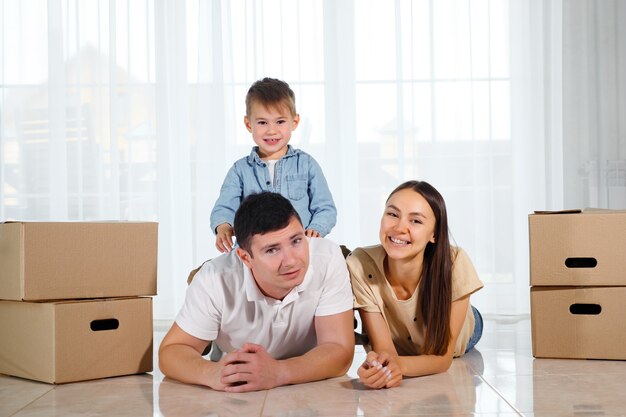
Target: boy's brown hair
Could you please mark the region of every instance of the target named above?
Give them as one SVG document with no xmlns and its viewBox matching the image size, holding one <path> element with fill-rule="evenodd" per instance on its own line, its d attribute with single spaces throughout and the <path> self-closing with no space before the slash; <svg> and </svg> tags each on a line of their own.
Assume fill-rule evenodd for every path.
<svg viewBox="0 0 626 417">
<path fill-rule="evenodd" d="M 246 116 L 250 116 L 252 103 L 258 103 L 266 107 L 279 107 L 284 104 L 290 112 L 292 116 L 296 117 L 295 95 L 293 91 L 286 82 L 276 79 L 267 77 L 253 83 L 246 96 Z"/>
</svg>

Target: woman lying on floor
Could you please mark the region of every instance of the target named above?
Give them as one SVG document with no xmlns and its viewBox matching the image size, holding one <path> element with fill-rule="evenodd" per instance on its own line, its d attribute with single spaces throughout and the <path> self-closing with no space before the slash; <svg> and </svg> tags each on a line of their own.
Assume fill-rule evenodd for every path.
<svg viewBox="0 0 626 417">
<path fill-rule="evenodd" d="M 380 245 L 355 249 L 348 257 L 347 261 L 351 276 L 355 303 L 370 341 L 367 358 L 358 371 L 361 382 L 371 388 L 395 387 L 401 384 L 403 376 L 411 377 L 446 372 L 455 358 L 462 355 L 474 347 L 482 335 L 482 316 L 470 303 L 470 295 L 483 286 L 465 250 L 450 245 L 445 200 L 434 187 L 424 181 L 409 181 L 398 186 L 388 197 L 380 225 Z"/>
</svg>

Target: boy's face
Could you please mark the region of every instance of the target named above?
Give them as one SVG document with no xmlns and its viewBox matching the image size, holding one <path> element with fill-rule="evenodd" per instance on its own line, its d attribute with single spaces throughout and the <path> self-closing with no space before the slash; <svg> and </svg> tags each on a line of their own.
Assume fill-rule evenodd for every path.
<svg viewBox="0 0 626 417">
<path fill-rule="evenodd" d="M 250 242 L 250 252 L 237 247 L 237 254 L 251 271 L 258 286 L 262 293 L 275 299 L 281 300 L 295 287 L 303 282 L 309 263 L 309 246 L 302 225 L 294 215 L 290 221 L 287 227 L 276 231 L 254 235 Z"/>
<path fill-rule="evenodd" d="M 259 103 L 253 102 L 250 107 L 250 114 L 244 117 L 244 122 L 248 130 L 252 135 L 254 141 L 259 148 L 258 152 L 261 159 L 279 159 L 286 154 L 289 141 L 293 130 L 295 130 L 299 123 L 299 115 L 293 116 L 286 105 L 280 105 L 267 107 Z"/>
</svg>

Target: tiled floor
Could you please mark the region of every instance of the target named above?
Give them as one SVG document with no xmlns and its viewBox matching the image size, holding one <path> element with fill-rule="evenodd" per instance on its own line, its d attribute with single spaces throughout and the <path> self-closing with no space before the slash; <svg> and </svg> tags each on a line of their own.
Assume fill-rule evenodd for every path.
<svg viewBox="0 0 626 417">
<path fill-rule="evenodd" d="M 388 390 L 371 391 L 363 388 L 356 379 L 355 368 L 364 358 L 362 350 L 357 349 L 353 367 L 345 377 L 247 394 L 227 394 L 196 386 L 189 386 L 165 379 L 159 371 L 148 374 L 55 386 L 0 375 L 0 416 L 160 416 L 173 417 L 196 416 L 271 416 L 294 417 L 317 416 L 536 416 L 626 416 L 626 362 L 602 361 L 533 359 L 531 352 L 530 323 L 528 317 L 492 317 L 485 320 L 485 333 L 476 350 L 455 361 L 447 373 L 427 377 L 406 379 L 401 387 Z M 166 325 L 156 325 L 155 330 L 155 349 L 160 342 Z"/>
</svg>

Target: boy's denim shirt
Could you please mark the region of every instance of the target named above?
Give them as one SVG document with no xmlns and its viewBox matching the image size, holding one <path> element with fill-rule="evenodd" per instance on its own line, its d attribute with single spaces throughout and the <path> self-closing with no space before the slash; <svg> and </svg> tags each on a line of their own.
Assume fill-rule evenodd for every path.
<svg viewBox="0 0 626 417">
<path fill-rule="evenodd" d="M 250 155 L 235 162 L 228 172 L 210 217 L 211 229 L 215 232 L 217 226 L 223 223 L 233 225 L 235 212 L 243 199 L 250 194 L 268 191 L 279 193 L 290 200 L 300 217 L 305 229 L 313 229 L 317 231 L 323 236 L 327 235 L 336 224 L 336 210 L 332 196 L 320 166 L 312 156 L 288 144 L 288 151 L 275 165 L 274 183 L 272 184 L 267 164 L 257 154 L 258 146 L 253 147 Z"/>
</svg>

